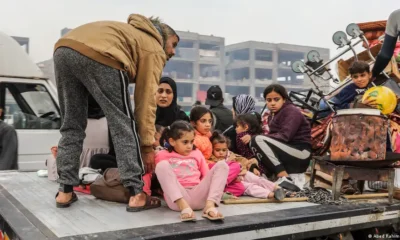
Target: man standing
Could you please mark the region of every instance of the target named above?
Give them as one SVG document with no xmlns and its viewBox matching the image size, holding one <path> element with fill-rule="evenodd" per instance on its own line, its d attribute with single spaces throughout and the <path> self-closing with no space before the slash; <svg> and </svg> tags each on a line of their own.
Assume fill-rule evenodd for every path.
<svg viewBox="0 0 400 240">
<path fill-rule="evenodd" d="M 173 29 L 156 18 L 149 18 L 136 14 L 131 14 L 126 23 L 111 21 L 102 21 L 85 24 L 69 32 L 56 43 L 54 55 L 55 70 L 62 121 L 60 131 L 62 136 L 59 143 L 57 160 L 60 188 L 56 196 L 56 206 L 62 208 L 68 207 L 78 199 L 73 190 L 73 186 L 78 185 L 79 158 L 81 153 L 87 123 L 88 101 L 88 95 L 91 94 L 104 112 L 107 119 L 116 155 L 117 163 L 122 183 L 129 190 L 131 197 L 126 211 L 139 211 L 160 206 L 160 201 L 143 193 L 143 185 L 142 176 L 146 167 L 147 173 L 154 170 L 154 152 L 152 147 L 155 134 L 155 118 L 156 108 L 155 95 L 165 62 L 175 55 L 175 48 L 180 39 Z M 137 125 L 132 114 L 128 86 L 129 82 L 135 83 L 135 109 L 134 114 Z"/>
<path fill-rule="evenodd" d="M 229 127 L 234 124 L 233 123 L 233 116 L 232 111 L 227 108 L 223 105 L 224 100 L 223 95 L 221 88 L 217 85 L 214 85 L 209 88 L 207 92 L 207 98 L 205 103 L 206 105 L 210 105 L 210 109 L 213 114 L 214 125 L 214 129 L 223 132 Z"/>
<path fill-rule="evenodd" d="M 396 45 L 398 38 L 400 35 L 400 8 L 391 13 L 387 21 L 386 26 L 384 41 L 381 49 L 376 59 L 376 61 L 372 70 L 372 75 L 375 79 L 385 68 L 388 64 L 393 55 Z"/>
<path fill-rule="evenodd" d="M 3 111 L 0 107 L 0 170 L 17 170 L 18 168 L 18 141 L 17 134 L 14 128 L 1 120 L 3 112 Z"/>
</svg>

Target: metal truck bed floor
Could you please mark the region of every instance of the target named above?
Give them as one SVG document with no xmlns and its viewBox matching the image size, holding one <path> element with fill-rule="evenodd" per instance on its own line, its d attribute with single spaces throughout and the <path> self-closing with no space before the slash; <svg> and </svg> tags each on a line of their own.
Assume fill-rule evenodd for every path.
<svg viewBox="0 0 400 240">
<path fill-rule="evenodd" d="M 165 239 L 172 238 L 177 239 L 200 238 L 215 236 L 215 238 L 246 239 L 251 239 L 263 237 L 274 237 L 297 234 L 307 236 L 306 232 L 314 232 L 355 225 L 365 222 L 373 222 L 398 221 L 400 205 L 396 204 L 389 207 L 386 203 L 374 203 L 350 204 L 339 206 L 323 206 L 304 202 L 273 204 L 221 205 L 220 210 L 226 217 L 225 222 L 221 224 L 209 222 L 201 218 L 201 212 L 196 212 L 199 221 L 195 223 L 180 223 L 179 214 L 164 207 L 137 213 L 127 213 L 124 204 L 113 203 L 96 199 L 92 196 L 82 194 L 78 194 L 79 201 L 69 208 L 65 209 L 59 209 L 55 207 L 55 194 L 57 190 L 57 184 L 44 178 L 39 178 L 36 173 L 20 172 L 2 172 L 0 176 L 0 215 L 21 239 L 110 239 Z M 386 206 L 386 212 L 379 214 L 379 218 L 375 217 L 371 210 L 378 206 Z"/>
</svg>

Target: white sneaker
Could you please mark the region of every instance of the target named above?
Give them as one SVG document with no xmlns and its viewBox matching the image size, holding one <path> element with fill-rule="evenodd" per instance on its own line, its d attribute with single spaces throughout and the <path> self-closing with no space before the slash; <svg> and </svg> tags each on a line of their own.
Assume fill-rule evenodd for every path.
<svg viewBox="0 0 400 240">
<path fill-rule="evenodd" d="M 37 173 L 38 176 L 41 177 L 48 177 L 48 170 L 38 170 Z"/>
</svg>

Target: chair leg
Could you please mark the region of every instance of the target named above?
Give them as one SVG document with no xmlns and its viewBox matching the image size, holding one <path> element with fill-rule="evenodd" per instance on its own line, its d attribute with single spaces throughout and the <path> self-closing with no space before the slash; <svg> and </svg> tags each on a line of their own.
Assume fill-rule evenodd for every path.
<svg viewBox="0 0 400 240">
<path fill-rule="evenodd" d="M 333 174 L 333 178 L 332 193 L 333 200 L 336 201 L 339 199 L 341 193 L 341 189 L 344 173 L 344 167 L 342 166 L 336 166 Z"/>
<path fill-rule="evenodd" d="M 389 204 L 391 204 L 393 203 L 394 187 L 395 173 L 395 169 L 391 169 L 389 170 L 388 185 L 388 196 Z"/>
<path fill-rule="evenodd" d="M 314 184 L 316 172 L 315 166 L 316 164 L 316 159 L 312 159 L 311 162 L 312 160 L 311 165 L 311 171 L 310 184 L 310 188 L 314 188 Z"/>
<path fill-rule="evenodd" d="M 358 180 L 357 183 L 358 190 L 360 191 L 360 194 L 363 194 L 365 182 L 365 180 Z"/>
</svg>

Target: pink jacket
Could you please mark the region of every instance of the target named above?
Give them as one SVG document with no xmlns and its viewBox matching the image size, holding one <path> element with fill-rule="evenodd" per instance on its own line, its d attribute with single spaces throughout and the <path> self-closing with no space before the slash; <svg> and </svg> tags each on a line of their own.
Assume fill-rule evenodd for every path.
<svg viewBox="0 0 400 240">
<path fill-rule="evenodd" d="M 157 153 L 155 160 L 156 165 L 157 164 L 162 161 L 168 161 L 173 169 L 181 185 L 186 188 L 195 186 L 199 184 L 202 178 L 206 175 L 209 170 L 206 161 L 204 157 L 200 151 L 196 149 L 191 152 L 189 156 L 183 156 L 175 152 L 168 152 L 167 150 L 163 150 Z"/>
</svg>

